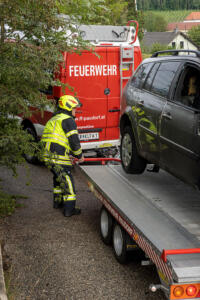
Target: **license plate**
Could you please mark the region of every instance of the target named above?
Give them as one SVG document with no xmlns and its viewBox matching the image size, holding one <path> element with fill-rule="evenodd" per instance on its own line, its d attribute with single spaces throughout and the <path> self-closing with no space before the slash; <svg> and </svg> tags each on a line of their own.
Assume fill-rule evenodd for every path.
<svg viewBox="0 0 200 300">
<path fill-rule="evenodd" d="M 94 132 L 92 133 L 83 133 L 79 134 L 79 137 L 80 141 L 94 140 L 99 139 L 99 134 L 98 132 Z"/>
</svg>

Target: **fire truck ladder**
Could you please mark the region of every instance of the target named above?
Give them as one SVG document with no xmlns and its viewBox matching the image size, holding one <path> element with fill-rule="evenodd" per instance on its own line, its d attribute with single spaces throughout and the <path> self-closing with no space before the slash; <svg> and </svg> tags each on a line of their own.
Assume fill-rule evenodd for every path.
<svg viewBox="0 0 200 300">
<path fill-rule="evenodd" d="M 121 45 L 120 48 L 120 95 L 122 98 L 122 95 L 124 84 L 125 79 L 126 81 L 130 78 L 131 74 L 129 72 L 130 76 L 125 75 L 124 73 L 130 70 L 130 69 L 132 65 L 132 72 L 134 69 L 134 46 L 132 46 L 126 45 L 128 46 Z"/>
</svg>

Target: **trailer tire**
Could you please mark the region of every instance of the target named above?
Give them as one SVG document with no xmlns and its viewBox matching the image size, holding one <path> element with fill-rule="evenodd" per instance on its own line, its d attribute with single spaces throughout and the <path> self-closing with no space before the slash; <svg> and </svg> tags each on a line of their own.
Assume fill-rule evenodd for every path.
<svg viewBox="0 0 200 300">
<path fill-rule="evenodd" d="M 26 153 L 24 153 L 24 157 L 28 163 L 33 164 L 39 164 L 39 161 L 36 155 L 36 153 L 33 153 L 33 155 L 30 155 Z M 34 130 L 31 126 L 28 126 L 24 128 L 25 131 L 32 136 L 34 142 L 37 143 L 37 138 L 36 134 Z"/>
<path fill-rule="evenodd" d="M 128 257 L 127 252 L 127 248 L 126 233 L 121 226 L 117 223 L 115 223 L 113 230 L 113 248 L 114 254 L 116 258 L 119 263 L 123 264 L 127 263 Z"/>
<path fill-rule="evenodd" d="M 139 156 L 134 136 L 133 132 L 130 126 L 127 126 L 122 133 L 121 143 L 120 148 L 120 154 L 122 165 L 123 168 L 126 173 L 136 174 L 140 174 L 144 172 L 147 163 L 146 160 Z"/>
<path fill-rule="evenodd" d="M 113 223 L 113 219 L 109 212 L 106 210 L 104 206 L 102 206 L 100 213 L 100 233 L 102 241 L 107 245 L 111 245 L 112 243 L 112 237 Z"/>
</svg>

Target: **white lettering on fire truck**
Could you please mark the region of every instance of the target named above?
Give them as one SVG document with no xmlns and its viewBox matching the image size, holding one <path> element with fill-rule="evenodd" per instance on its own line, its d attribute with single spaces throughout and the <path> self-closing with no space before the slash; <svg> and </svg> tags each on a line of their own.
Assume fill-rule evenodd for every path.
<svg viewBox="0 0 200 300">
<path fill-rule="evenodd" d="M 80 77 L 99 76 L 117 75 L 117 65 L 73 65 L 69 66 L 69 75 L 70 77 L 74 76 L 75 77 Z"/>
<path fill-rule="evenodd" d="M 76 121 L 83 121 L 98 120 L 104 120 L 105 119 L 105 115 L 99 115 L 95 116 L 90 116 L 86 117 L 80 116 L 79 117 L 74 120 Z"/>
<path fill-rule="evenodd" d="M 87 129 L 94 128 L 94 125 L 88 125 L 84 126 L 78 126 L 78 129 Z M 76 119 L 76 121 L 78 120 L 80 119 Z"/>
</svg>

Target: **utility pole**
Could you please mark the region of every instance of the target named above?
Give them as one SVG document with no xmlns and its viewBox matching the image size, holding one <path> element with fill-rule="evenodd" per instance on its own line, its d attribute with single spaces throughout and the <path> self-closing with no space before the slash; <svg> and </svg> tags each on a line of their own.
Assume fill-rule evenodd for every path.
<svg viewBox="0 0 200 300">
<path fill-rule="evenodd" d="M 3 44 L 5 39 L 5 27 L 4 20 L 4 16 L 2 13 L 2 19 L 0 19 L 0 31 L 1 29 L 0 36 L 0 43 Z M 0 9 L 1 7 L 3 12 L 3 3 L 1 3 L 0 5 Z"/>
<path fill-rule="evenodd" d="M 137 11 L 137 0 L 133 0 L 135 1 L 135 11 Z"/>
</svg>

